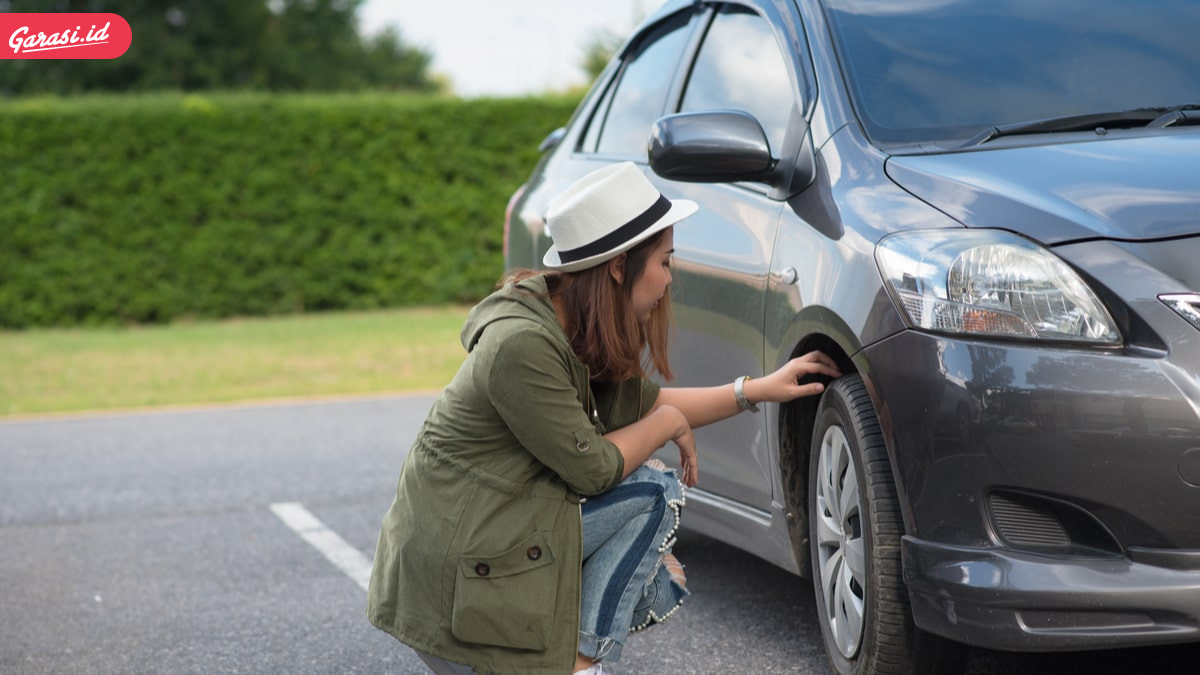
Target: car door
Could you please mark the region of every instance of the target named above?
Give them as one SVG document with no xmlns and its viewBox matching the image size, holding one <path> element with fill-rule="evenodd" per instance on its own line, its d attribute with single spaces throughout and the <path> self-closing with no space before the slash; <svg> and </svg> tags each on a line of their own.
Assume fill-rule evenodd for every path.
<svg viewBox="0 0 1200 675">
<path fill-rule="evenodd" d="M 761 184 L 700 184 L 669 181 L 649 174 L 667 197 L 692 199 L 701 205 L 700 212 L 676 226 L 671 297 L 677 323 L 670 358 L 678 386 L 707 386 L 731 382 L 740 375 L 761 376 L 764 372 L 764 311 L 772 254 L 783 205 Z M 709 18 L 679 98 L 678 113 L 733 109 L 750 113 L 762 124 L 774 156 L 787 147 L 789 122 L 798 112 L 798 91 L 770 22 L 752 7 L 729 3 L 716 6 Z M 746 414 L 696 431 L 701 470 L 700 489 L 765 514 L 771 508 L 774 462 L 767 443 L 766 414 Z M 664 461 L 672 459 L 665 451 L 660 453 Z"/>
</svg>

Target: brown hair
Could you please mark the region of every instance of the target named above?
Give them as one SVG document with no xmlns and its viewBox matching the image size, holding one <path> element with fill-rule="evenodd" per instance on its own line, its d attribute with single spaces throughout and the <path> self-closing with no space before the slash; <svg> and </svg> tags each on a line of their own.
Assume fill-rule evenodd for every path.
<svg viewBox="0 0 1200 675">
<path fill-rule="evenodd" d="M 598 381 L 619 381 L 648 375 L 653 370 L 669 381 L 673 378 L 668 361 L 668 349 L 672 317 L 668 289 L 644 325 L 638 322 L 631 305 L 633 287 L 643 274 L 650 254 L 665 234 L 664 230 L 622 254 L 626 256 L 623 282 L 618 283 L 608 271 L 611 260 L 574 273 L 546 272 L 549 295 L 560 300 L 565 314 L 567 336 L 576 355 L 589 369 L 591 378 Z M 501 282 L 516 282 L 544 272 L 519 270 L 506 276 Z M 647 359 L 642 359 L 643 348 Z"/>
</svg>

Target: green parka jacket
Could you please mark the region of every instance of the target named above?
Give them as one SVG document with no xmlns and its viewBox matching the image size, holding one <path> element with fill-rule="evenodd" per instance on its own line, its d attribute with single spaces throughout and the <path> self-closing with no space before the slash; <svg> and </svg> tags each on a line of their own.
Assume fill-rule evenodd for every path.
<svg viewBox="0 0 1200 675">
<path fill-rule="evenodd" d="M 575 356 L 547 295 L 545 277 L 537 276 L 495 292 L 471 310 L 460 337 L 469 354 L 452 382 L 434 404 L 402 468 L 395 499 L 382 523 L 368 595 L 368 620 L 413 648 L 490 673 L 569 674 L 578 643 L 582 541 L 580 503 L 587 496 L 605 492 L 622 479 L 623 460 L 617 448 L 601 434 L 634 422 L 647 412 L 658 396 L 658 386 L 645 378 L 614 384 L 590 383 L 588 370 Z"/>
</svg>

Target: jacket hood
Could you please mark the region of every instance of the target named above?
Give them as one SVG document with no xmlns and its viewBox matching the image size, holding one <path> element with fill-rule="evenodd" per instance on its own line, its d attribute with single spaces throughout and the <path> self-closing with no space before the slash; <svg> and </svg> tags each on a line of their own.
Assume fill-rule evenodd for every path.
<svg viewBox="0 0 1200 675">
<path fill-rule="evenodd" d="M 1174 130 L 1160 134 L 1094 141 L 992 149 L 921 156 L 894 156 L 887 161 L 887 173 L 898 185 L 967 226 L 1006 229 L 1050 245 L 1085 239 L 1115 239 L 1131 241 L 1175 237 L 1200 233 L 1200 134 L 1189 130 Z"/>
<path fill-rule="evenodd" d="M 562 334 L 553 305 L 547 295 L 548 291 L 545 276 L 540 275 L 523 280 L 517 284 L 507 283 L 479 303 L 470 311 L 460 334 L 460 340 L 468 352 L 472 351 L 487 327 L 491 324 L 502 319 L 521 318 L 538 322 L 552 329 L 552 334 Z"/>
</svg>

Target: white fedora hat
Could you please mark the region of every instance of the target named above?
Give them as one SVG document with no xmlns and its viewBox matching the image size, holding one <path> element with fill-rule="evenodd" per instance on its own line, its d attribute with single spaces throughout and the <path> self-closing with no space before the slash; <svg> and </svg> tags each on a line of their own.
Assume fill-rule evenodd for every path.
<svg viewBox="0 0 1200 675">
<path fill-rule="evenodd" d="M 659 192 L 633 162 L 622 162 L 588 173 L 550 203 L 546 216 L 547 225 L 554 243 L 544 256 L 543 263 L 547 268 L 568 272 L 583 270 L 613 258 L 656 233 L 695 213 L 699 207 L 690 200 L 669 200 Z"/>
</svg>

